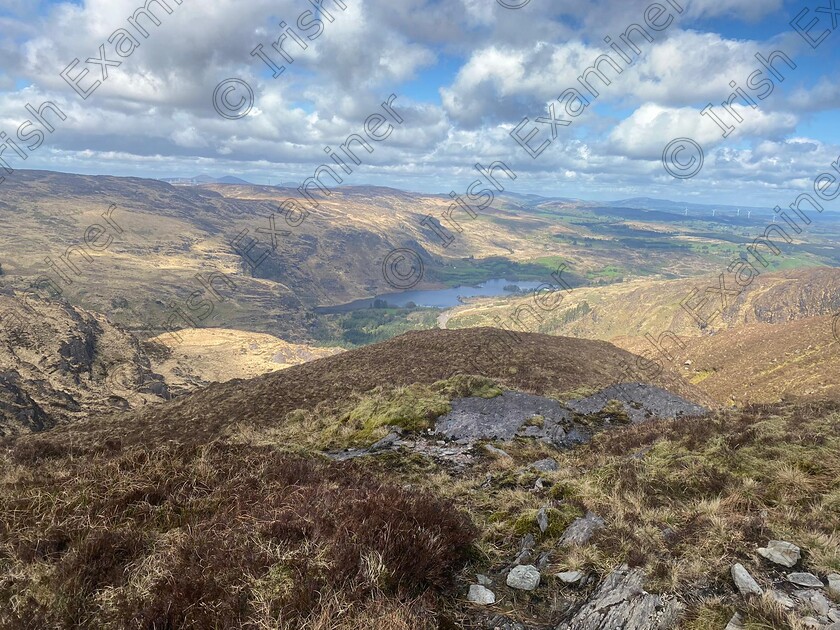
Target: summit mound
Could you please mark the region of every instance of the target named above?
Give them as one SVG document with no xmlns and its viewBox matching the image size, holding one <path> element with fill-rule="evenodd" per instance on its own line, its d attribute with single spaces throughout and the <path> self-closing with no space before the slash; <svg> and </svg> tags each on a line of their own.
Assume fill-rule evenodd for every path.
<svg viewBox="0 0 840 630">
<path fill-rule="evenodd" d="M 237 424 L 263 427 L 281 423 L 293 411 L 337 406 L 357 395 L 379 388 L 387 390 L 416 385 L 428 385 L 460 375 L 480 376 L 495 381 L 500 387 L 567 400 L 596 392 L 617 383 L 637 381 L 662 387 L 689 400 L 705 404 L 709 401 L 695 388 L 678 377 L 666 374 L 647 379 L 634 368 L 640 358 L 607 342 L 534 334 L 518 334 L 513 337 L 498 329 L 480 328 L 453 331 L 443 330 L 413 332 L 391 340 L 307 363 L 245 381 L 235 380 L 214 385 L 161 406 L 118 416 L 106 423 L 96 419 L 78 424 L 73 428 L 86 441 L 94 432 L 104 439 L 118 438 L 128 443 L 173 440 L 183 443 L 202 443 L 223 435 Z"/>
</svg>

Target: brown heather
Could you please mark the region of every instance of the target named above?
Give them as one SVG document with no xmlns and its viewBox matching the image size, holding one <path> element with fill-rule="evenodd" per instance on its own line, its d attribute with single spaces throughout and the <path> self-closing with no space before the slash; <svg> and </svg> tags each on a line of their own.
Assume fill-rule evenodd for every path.
<svg viewBox="0 0 840 630">
<path fill-rule="evenodd" d="M 427 493 L 381 482 L 358 465 L 330 463 L 283 454 L 277 450 L 216 444 L 205 447 L 162 447 L 148 450 L 112 448 L 98 453 L 63 455 L 43 442 L 16 446 L 3 461 L 4 490 L 0 502 L 0 600 L 11 604 L 0 609 L 1 628 L 133 628 L 153 630 L 181 628 L 351 628 L 370 616 L 393 618 L 392 628 L 416 628 L 440 592 L 451 586 L 453 575 L 463 566 L 476 532 L 469 519 L 450 504 Z"/>
</svg>

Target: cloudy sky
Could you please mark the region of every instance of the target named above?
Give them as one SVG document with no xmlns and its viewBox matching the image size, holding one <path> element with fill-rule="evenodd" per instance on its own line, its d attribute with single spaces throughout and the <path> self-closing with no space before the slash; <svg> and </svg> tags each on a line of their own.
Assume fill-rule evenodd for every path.
<svg viewBox="0 0 840 630">
<path fill-rule="evenodd" d="M 512 191 L 592 199 L 615 199 L 638 196 L 758 205 L 787 205 L 795 193 L 812 189 L 814 179 L 840 157 L 840 83 L 836 79 L 840 38 L 830 12 L 817 12 L 821 1 L 749 0 L 683 0 L 684 12 L 650 42 L 638 40 L 640 51 L 607 88 L 596 81 L 600 94 L 569 126 L 558 126 L 552 143 L 535 160 L 509 136 L 526 117 L 531 120 L 519 133 L 538 132 L 530 142 L 534 147 L 551 138 L 551 126 L 534 122 L 553 104 L 559 119 L 565 104 L 556 101 L 599 56 L 633 23 L 643 23 L 648 2 L 629 0 L 531 0 L 519 9 L 505 8 L 522 0 L 347 0 L 344 11 L 330 0 L 322 4 L 334 19 L 304 51 L 289 39 L 284 47 L 295 60 L 286 64 L 270 47 L 282 32 L 279 22 L 295 25 L 315 0 L 170 0 L 172 15 L 159 10 L 162 26 L 148 24 L 148 38 L 140 37 L 126 20 L 143 3 L 139 0 L 0 0 L 0 129 L 13 137 L 19 125 L 30 117 L 24 106 L 54 100 L 68 116 L 24 162 L 8 149 L 3 156 L 15 168 L 36 168 L 81 173 L 165 177 L 236 175 L 257 183 L 302 181 L 326 158 L 323 150 L 362 130 L 365 119 L 392 93 L 404 122 L 345 183 L 382 185 L 427 192 L 463 191 L 473 179 L 472 165 L 502 159 L 519 174 Z M 692 137 L 705 150 L 704 170 L 689 180 L 674 179 L 662 166 L 663 147 L 677 137 Z M 255 103 L 246 117 L 232 120 L 220 117 L 213 107 L 213 92 L 222 79 L 237 77 L 252 85 Z M 748 77 L 762 67 L 755 55 L 783 51 L 798 67 L 775 64 L 786 80 L 774 82 L 772 93 L 747 87 Z M 732 81 L 755 100 L 756 109 L 741 100 L 733 106 L 743 122 L 728 118 L 736 130 L 726 138 L 702 109 L 712 102 L 724 118 L 720 104 L 733 92 Z M 76 57 L 82 61 L 69 75 L 88 69 L 82 88 L 103 77 L 101 66 L 84 60 L 100 56 L 100 45 L 119 66 L 105 66 L 109 77 L 83 100 L 60 75 Z M 140 46 L 122 59 L 108 38 L 120 27 L 135 35 Z M 287 70 L 278 78 L 250 52 L 261 43 Z M 812 40 L 823 38 L 816 50 L 789 22 L 805 10 L 798 23 Z"/>
</svg>

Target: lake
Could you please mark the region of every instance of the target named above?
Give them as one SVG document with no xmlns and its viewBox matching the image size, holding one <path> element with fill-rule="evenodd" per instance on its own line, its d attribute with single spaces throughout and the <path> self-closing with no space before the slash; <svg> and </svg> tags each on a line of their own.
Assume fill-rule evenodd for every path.
<svg viewBox="0 0 840 630">
<path fill-rule="evenodd" d="M 463 299 L 477 297 L 495 297 L 503 295 L 514 295 L 505 288 L 515 284 L 523 292 L 535 290 L 544 283 L 533 281 L 510 281 L 506 279 L 493 279 L 476 286 L 461 286 L 449 288 L 430 290 L 413 290 L 379 295 L 374 298 L 358 300 L 342 305 L 327 307 L 317 307 L 316 312 L 320 314 L 328 314 L 341 313 L 373 307 L 374 300 L 383 300 L 391 307 L 404 307 L 412 301 L 418 307 L 452 308 L 461 304 Z"/>
</svg>

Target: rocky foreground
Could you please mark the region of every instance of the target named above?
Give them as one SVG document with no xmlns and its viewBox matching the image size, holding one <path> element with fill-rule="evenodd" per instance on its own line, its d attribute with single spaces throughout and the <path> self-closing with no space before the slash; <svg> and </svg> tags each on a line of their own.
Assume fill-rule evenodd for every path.
<svg viewBox="0 0 840 630">
<path fill-rule="evenodd" d="M 493 330 L 419 333 L 250 380 L 217 385 L 173 402 L 115 416 L 79 420 L 39 434 L 7 437 L 0 446 L 0 628 L 231 628 L 432 630 L 436 629 L 513 630 L 837 628 L 840 564 L 840 403 L 795 402 L 718 411 L 693 398 L 690 385 L 678 393 L 657 382 L 614 383 L 626 354 L 605 343 L 531 336 L 502 362 L 490 355 L 482 365 L 474 360 Z"/>
</svg>

